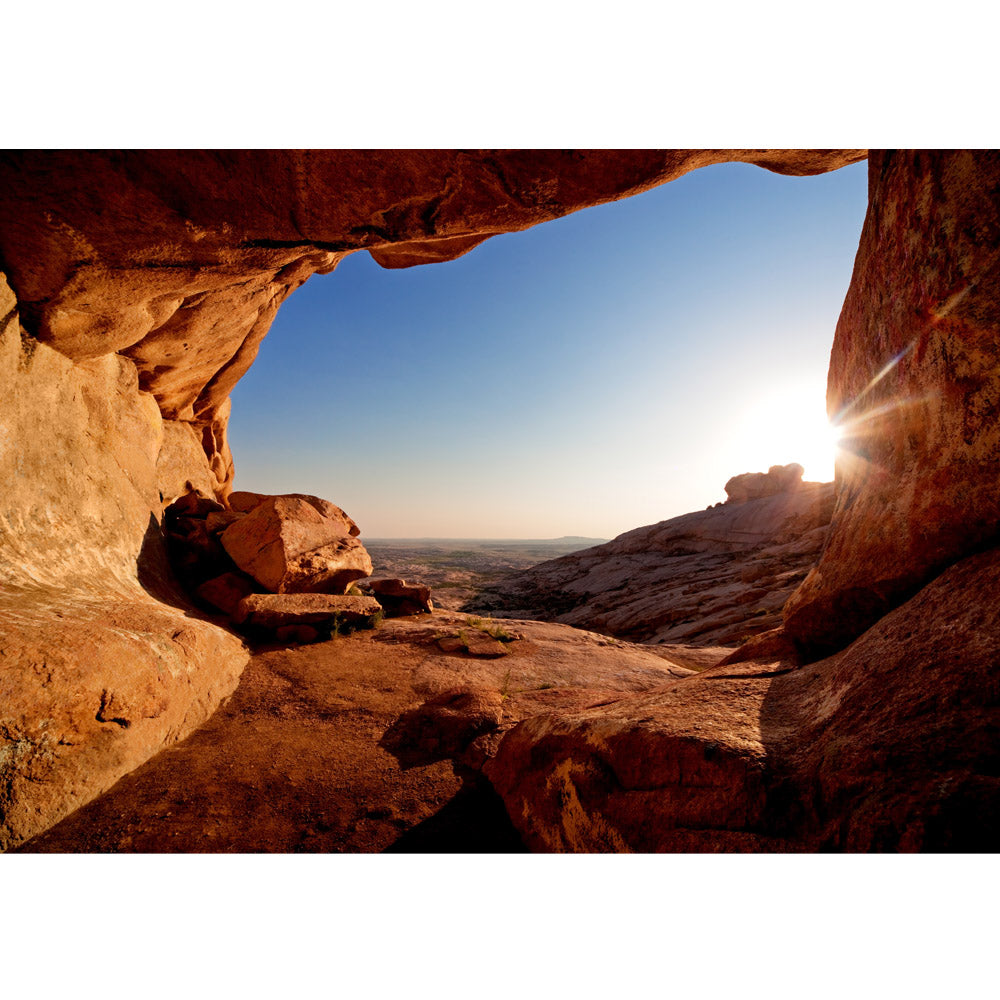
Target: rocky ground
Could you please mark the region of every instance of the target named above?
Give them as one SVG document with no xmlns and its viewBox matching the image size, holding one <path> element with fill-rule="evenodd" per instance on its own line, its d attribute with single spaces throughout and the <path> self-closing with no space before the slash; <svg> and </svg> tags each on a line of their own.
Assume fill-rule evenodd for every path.
<svg viewBox="0 0 1000 1000">
<path fill-rule="evenodd" d="M 196 734 L 153 758 L 94 801 L 19 848 L 24 852 L 239 852 L 519 851 L 525 849 L 495 792 L 471 769 L 451 763 L 468 731 L 441 747 L 424 737 L 419 706 L 450 692 L 472 692 L 496 714 L 486 733 L 489 751 L 517 721 L 548 710 L 579 710 L 657 688 L 692 671 L 644 648 L 563 626 L 534 623 L 499 623 L 518 636 L 494 659 L 441 650 L 439 638 L 477 629 L 463 616 L 444 612 L 386 621 L 380 628 L 310 645 L 261 649 L 253 656 L 233 697 Z M 405 768 L 385 744 L 406 760 Z M 707 654 L 692 650 L 695 663 Z"/>
</svg>

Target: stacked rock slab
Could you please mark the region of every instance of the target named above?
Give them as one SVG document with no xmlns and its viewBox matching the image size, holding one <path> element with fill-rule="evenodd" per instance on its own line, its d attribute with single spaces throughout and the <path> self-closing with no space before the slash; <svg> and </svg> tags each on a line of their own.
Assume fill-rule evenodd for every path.
<svg viewBox="0 0 1000 1000">
<path fill-rule="evenodd" d="M 382 609 L 378 601 L 370 597 L 351 595 L 310 594 L 256 594 L 245 597 L 238 606 L 233 618 L 239 624 L 275 629 L 285 626 L 312 625 L 328 625 L 335 621 L 351 627 L 371 627 L 375 625 Z"/>
<path fill-rule="evenodd" d="M 369 576 L 372 570 L 371 559 L 361 543 L 350 531 L 354 524 L 346 518 L 324 515 L 309 501 L 290 496 L 277 496 L 266 499 L 228 527 L 220 536 L 221 543 L 236 565 L 271 593 L 344 593 L 353 581 Z"/>
<path fill-rule="evenodd" d="M 233 624 L 258 636 L 265 632 L 284 640 L 312 641 L 329 633 L 334 623 L 356 627 L 363 622 L 370 625 L 381 608 L 375 599 L 342 595 L 351 582 L 370 573 L 371 561 L 359 538 L 359 527 L 342 509 L 323 499 L 302 494 L 278 496 L 246 492 L 232 493 L 227 507 L 192 490 L 167 508 L 165 521 L 176 571 L 191 592 L 211 609 L 223 612 Z"/>
</svg>

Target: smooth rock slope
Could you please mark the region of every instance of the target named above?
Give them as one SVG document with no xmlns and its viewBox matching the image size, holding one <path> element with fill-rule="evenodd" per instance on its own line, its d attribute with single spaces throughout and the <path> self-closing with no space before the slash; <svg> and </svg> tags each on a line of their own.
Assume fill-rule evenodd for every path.
<svg viewBox="0 0 1000 1000">
<path fill-rule="evenodd" d="M 736 645 L 782 624 L 782 607 L 818 559 L 824 544 L 834 504 L 834 484 L 801 483 L 801 466 L 796 476 L 782 480 L 782 491 L 726 504 L 629 531 L 610 542 L 534 566 L 481 598 L 485 607 L 509 615 L 561 622 L 640 642 L 706 645 Z"/>
</svg>

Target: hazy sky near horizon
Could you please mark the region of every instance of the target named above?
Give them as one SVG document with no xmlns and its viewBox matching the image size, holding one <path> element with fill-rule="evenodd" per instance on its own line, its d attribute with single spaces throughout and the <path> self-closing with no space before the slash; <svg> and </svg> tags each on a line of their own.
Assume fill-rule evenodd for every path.
<svg viewBox="0 0 1000 1000">
<path fill-rule="evenodd" d="M 364 537 L 539 538 L 578 535 L 606 538 L 723 500 L 730 476 L 796 460 L 806 466 L 806 479 L 832 479 L 832 449 L 823 462 L 826 375 L 834 329 L 848 284 L 866 207 L 866 163 L 815 177 L 789 178 L 741 163 L 707 167 L 633 198 L 577 212 L 522 232 L 494 237 L 456 261 L 392 271 L 379 268 L 364 251 L 351 255 L 330 275 L 313 277 L 283 304 L 252 368 L 234 390 L 230 431 L 238 489 L 316 494 L 334 501 L 356 518 Z"/>
</svg>

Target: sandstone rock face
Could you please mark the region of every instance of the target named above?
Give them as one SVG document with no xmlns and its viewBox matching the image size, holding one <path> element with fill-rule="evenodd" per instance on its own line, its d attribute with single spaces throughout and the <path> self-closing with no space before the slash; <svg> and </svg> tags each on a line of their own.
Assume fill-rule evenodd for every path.
<svg viewBox="0 0 1000 1000">
<path fill-rule="evenodd" d="M 828 388 L 828 411 L 844 430 L 843 452 L 837 468 L 837 503 L 824 556 L 786 608 L 787 628 L 802 645 L 820 651 L 841 647 L 954 560 L 995 542 L 1000 528 L 1000 495 L 995 488 L 1000 460 L 1000 282 L 1000 154 L 995 151 L 873 152 L 869 169 L 870 201 L 852 280 L 836 330 Z"/>
<path fill-rule="evenodd" d="M 314 592 L 343 593 L 352 582 L 369 575 L 372 570 L 371 560 L 362 544 L 349 532 L 354 523 L 345 517 L 325 517 L 311 502 L 287 496 L 267 499 L 229 526 L 220 536 L 221 544 L 238 567 L 252 576 L 267 590 L 279 594 Z"/>
<path fill-rule="evenodd" d="M 799 483 L 799 489 L 688 514 L 623 534 L 613 541 L 534 566 L 486 598 L 492 609 L 502 609 L 506 615 L 558 621 L 636 641 L 706 645 L 734 645 L 782 624 L 782 607 L 819 557 L 835 501 L 833 484 Z"/>
<path fill-rule="evenodd" d="M 538 851 L 993 851 L 1000 808 L 1000 749 L 995 736 L 1000 712 L 1000 683 L 994 663 L 1000 611 L 994 596 L 1000 583 L 1000 554 L 995 550 L 960 561 L 837 655 L 796 670 L 780 659 L 717 666 L 654 691 L 581 712 L 536 715 L 509 731 L 485 769 L 528 847 Z"/>
<path fill-rule="evenodd" d="M 0 647 L 0 850 L 22 841 L 96 796 L 164 746 L 184 737 L 209 716 L 234 687 L 249 655 L 238 638 L 197 618 L 170 577 L 158 528 L 157 456 L 163 437 L 161 417 L 152 397 L 140 390 L 133 363 L 114 354 L 77 364 L 21 332 L 15 297 L 0 279 L 0 377 L 5 403 L 0 421 Z"/>
<path fill-rule="evenodd" d="M 804 468 L 796 463 L 783 466 L 771 466 L 767 473 L 746 473 L 731 478 L 726 484 L 727 503 L 740 503 L 755 499 L 792 491 L 801 487 Z"/>
</svg>

